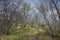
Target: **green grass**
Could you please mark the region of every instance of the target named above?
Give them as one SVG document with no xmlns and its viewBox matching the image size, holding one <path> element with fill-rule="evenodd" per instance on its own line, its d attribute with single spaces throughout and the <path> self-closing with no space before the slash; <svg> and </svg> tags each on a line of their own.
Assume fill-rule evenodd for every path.
<svg viewBox="0 0 60 40">
<path fill-rule="evenodd" d="M 15 32 L 15 33 L 8 35 L 2 35 L 4 36 L 3 39 L 4 40 L 38 40 L 37 35 L 40 39 L 41 40 L 52 40 L 52 38 L 44 33 L 42 34 L 43 33 L 39 33 L 39 37 L 37 34 L 33 35 L 19 35 L 22 33 L 18 32 L 20 33 L 16 32 L 18 33 Z"/>
<path fill-rule="evenodd" d="M 24 25 L 22 25 L 17 27 L 17 30 L 13 32 L 11 32 L 11 34 L 10 35 L 3 35 L 2 40 L 38 40 L 38 37 L 40 40 L 52 40 L 52 38 L 49 35 L 46 34 L 45 30 L 46 30 L 47 26 L 45 25 L 45 28 L 43 24 L 42 27 L 40 26 L 39 27 L 31 27 L 31 25 L 26 25 L 26 27 L 24 27 Z M 22 26 L 23 26 L 23 27 Z"/>
</svg>

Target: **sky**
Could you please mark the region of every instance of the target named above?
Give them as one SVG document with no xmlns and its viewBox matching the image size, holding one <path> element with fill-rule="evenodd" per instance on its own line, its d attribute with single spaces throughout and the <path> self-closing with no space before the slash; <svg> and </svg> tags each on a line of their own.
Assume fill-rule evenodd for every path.
<svg viewBox="0 0 60 40">
<path fill-rule="evenodd" d="M 26 3 L 31 4 L 32 7 L 37 5 L 34 4 L 39 4 L 39 1 L 35 0 L 24 0 Z"/>
<path fill-rule="evenodd" d="M 23 0 L 24 2 L 23 3 L 31 4 L 30 5 L 32 10 L 29 11 L 29 14 L 33 14 L 35 12 L 36 13 L 38 13 L 38 8 L 37 10 L 36 5 L 39 6 L 40 4 L 41 3 L 37 0 Z M 12 0 L 10 1 L 15 4 L 19 2 L 17 1 L 21 1 L 20 0 L 16 0 L 12 1 Z M 44 1 L 49 7 L 49 0 L 44 0 Z M 60 7 L 60 0 L 58 0 L 58 4 Z M 40 14 L 41 18 L 43 17 L 41 16 Z M 35 15 L 31 15 L 33 16 Z M 1 1 L 2 0 L 0 0 L 0 1 Z M 43 0 L 41 0 L 41 1 L 42 1 Z M 21 6 L 20 5 L 20 7 L 21 7 Z M 55 12 L 56 12 L 56 11 L 55 10 Z"/>
<path fill-rule="evenodd" d="M 38 5 L 40 5 L 40 2 L 37 0 L 24 0 L 27 4 L 31 4 L 31 7 L 36 7 L 36 3 Z M 44 0 L 44 1 L 49 7 L 49 1 L 51 0 Z M 60 5 L 60 0 L 58 0 L 58 2 L 57 3 L 59 7 Z M 47 18 L 49 18 L 49 17 L 48 15 Z M 37 8 L 36 11 L 38 11 Z M 54 11 L 55 13 L 57 12 L 55 11 Z M 43 17 L 41 16 L 40 14 L 41 18 Z M 50 10 L 49 12 L 51 13 Z M 31 11 L 30 13 L 32 13 Z M 41 1 L 42 1 L 43 0 L 41 0 Z M 51 19 L 49 19 L 49 20 L 50 20 Z"/>
</svg>

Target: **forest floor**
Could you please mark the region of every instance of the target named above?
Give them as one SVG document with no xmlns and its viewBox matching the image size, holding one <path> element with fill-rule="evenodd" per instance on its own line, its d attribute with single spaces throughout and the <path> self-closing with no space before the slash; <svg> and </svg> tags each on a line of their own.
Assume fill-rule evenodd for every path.
<svg viewBox="0 0 60 40">
<path fill-rule="evenodd" d="M 57 40 L 55 39 L 54 39 L 45 33 L 45 32 L 46 31 L 41 28 L 37 29 L 37 28 L 28 27 L 24 27 L 24 28 L 19 29 L 21 30 L 15 30 L 17 31 L 13 32 L 9 35 L 2 35 L 0 40 Z"/>
</svg>

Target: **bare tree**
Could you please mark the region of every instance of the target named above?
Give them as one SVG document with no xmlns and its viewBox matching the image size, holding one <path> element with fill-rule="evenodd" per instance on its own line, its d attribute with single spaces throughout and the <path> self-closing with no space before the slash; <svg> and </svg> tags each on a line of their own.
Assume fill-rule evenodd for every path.
<svg viewBox="0 0 60 40">
<path fill-rule="evenodd" d="M 57 21 L 54 11 L 53 13 L 53 9 L 54 8 L 56 9 L 58 15 L 58 19 L 59 17 L 60 13 L 59 15 L 59 10 L 56 3 L 58 2 L 54 3 L 56 2 L 53 0 L 49 1 L 53 3 L 53 5 L 51 4 L 48 6 L 44 3 L 44 0 L 42 2 L 40 1 L 41 4 L 39 8 L 38 8 L 43 15 L 45 20 L 45 21 L 49 27 L 49 31 L 50 29 L 49 33 L 52 37 L 53 36 L 57 35 L 57 29 L 59 25 L 58 20 Z M 47 19 L 47 11 L 49 15 L 49 9 L 51 13 L 52 14 L 54 14 L 50 16 L 52 20 L 52 22 Z M 52 6 L 55 6 L 53 7 L 52 9 Z M 49 7 L 50 5 L 50 9 Z M 50 22 L 51 22 L 51 23 L 50 24 Z M 60 20 L 60 19 L 59 19 L 59 20 Z"/>
<path fill-rule="evenodd" d="M 2 5 L 3 6 L 3 10 L 1 12 L 4 12 L 2 13 L 3 16 L 2 16 L 4 21 L 1 27 L 2 27 L 2 31 L 1 31 L 3 34 L 8 34 L 8 33 L 11 33 L 9 32 L 10 29 L 14 20 L 13 20 L 14 15 L 16 13 L 16 10 L 19 6 L 22 1 L 21 0 L 17 0 L 17 2 L 16 3 L 14 2 L 14 0 L 11 1 L 11 0 L 2 0 L 3 3 Z M 16 4 L 18 4 L 16 5 Z M 14 4 L 15 3 L 15 4 Z M 16 16 L 16 15 L 15 15 Z M 15 18 L 16 19 L 16 18 Z"/>
</svg>

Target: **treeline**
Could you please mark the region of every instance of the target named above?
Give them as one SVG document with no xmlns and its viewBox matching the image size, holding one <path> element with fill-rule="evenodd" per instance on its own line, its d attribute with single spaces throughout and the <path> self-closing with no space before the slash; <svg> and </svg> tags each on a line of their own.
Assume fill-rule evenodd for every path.
<svg viewBox="0 0 60 40">
<path fill-rule="evenodd" d="M 15 24 L 16 28 L 18 24 L 25 24 L 24 26 L 25 28 L 26 24 L 31 24 L 31 27 L 33 24 L 37 24 L 40 25 L 41 24 L 41 19 L 43 24 L 45 24 L 48 25 L 48 27 L 49 29 L 47 29 L 48 34 L 52 36 L 55 36 L 60 33 L 58 32 L 60 30 L 60 8 L 59 8 L 60 6 L 58 6 L 58 0 L 49 0 L 48 4 L 46 4 L 47 1 L 46 0 L 44 1 L 44 0 L 37 0 L 39 2 L 39 4 L 35 4 L 35 7 L 34 8 L 33 7 L 31 7 L 31 4 L 28 4 L 28 3 L 24 3 L 24 0 L 0 0 L 0 33 L 2 33 L 2 34 L 10 34 L 10 30 L 12 26 L 12 28 L 15 28 L 13 27 L 13 24 Z M 31 13 L 31 12 L 33 12 Z M 43 17 L 43 19 L 42 18 Z M 42 15 L 42 16 L 41 15 Z M 41 17 L 41 18 L 40 17 Z"/>
</svg>

